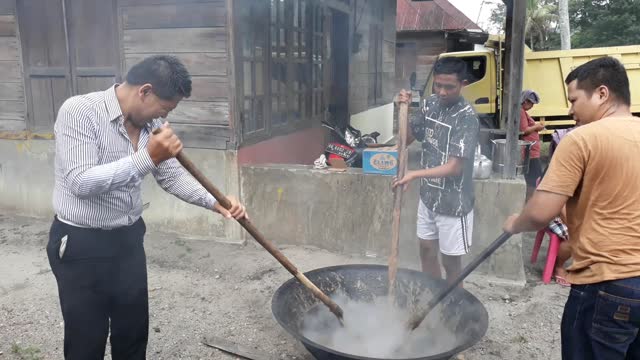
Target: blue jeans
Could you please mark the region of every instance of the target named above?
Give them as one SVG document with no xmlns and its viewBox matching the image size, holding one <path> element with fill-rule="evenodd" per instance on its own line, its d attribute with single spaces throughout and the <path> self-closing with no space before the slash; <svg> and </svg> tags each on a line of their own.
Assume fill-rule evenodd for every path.
<svg viewBox="0 0 640 360">
<path fill-rule="evenodd" d="M 640 359 L 640 342 L 638 334 L 640 327 L 640 277 L 624 279 L 586 285 L 573 285 L 565 307 L 561 325 L 562 355 L 562 360 L 621 360 Z"/>
</svg>

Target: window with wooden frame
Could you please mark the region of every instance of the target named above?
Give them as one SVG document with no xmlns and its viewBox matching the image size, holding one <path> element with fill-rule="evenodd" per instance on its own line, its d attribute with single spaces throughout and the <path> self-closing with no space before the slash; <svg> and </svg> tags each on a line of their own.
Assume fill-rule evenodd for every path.
<svg viewBox="0 0 640 360">
<path fill-rule="evenodd" d="M 239 19 L 243 22 L 255 22 L 255 27 L 240 27 L 241 54 L 243 86 L 242 115 L 243 134 L 261 134 L 266 132 L 265 112 L 267 108 L 266 99 L 266 72 L 267 42 L 268 38 L 264 31 L 255 31 L 267 26 L 268 8 L 263 2 L 252 2 L 239 8 Z"/>
<path fill-rule="evenodd" d="M 382 85 L 383 63 L 383 49 L 384 37 L 383 27 L 384 15 L 383 4 L 379 3 L 371 7 L 373 21 L 369 29 L 369 84 L 368 101 L 369 105 L 374 105 L 382 103 Z"/>
<path fill-rule="evenodd" d="M 324 112 L 323 85 L 324 55 L 324 8 L 313 0 L 247 0 L 238 3 L 237 13 L 238 31 L 241 56 L 243 63 L 239 76 L 239 93 L 242 97 L 242 132 L 243 142 L 260 140 L 298 128 L 310 126 L 311 122 Z"/>
<path fill-rule="evenodd" d="M 309 37 L 309 32 L 307 28 L 308 21 L 307 16 L 307 6 L 308 0 L 292 0 L 293 24 L 291 33 L 293 37 L 290 60 L 291 62 L 289 67 L 292 71 L 290 91 L 289 114 L 293 122 L 299 122 L 309 116 L 306 110 L 306 100 L 309 95 L 309 66 L 310 62 L 308 49 Z"/>
<path fill-rule="evenodd" d="M 312 62 L 312 79 L 311 83 L 312 87 L 311 100 L 312 104 L 310 113 L 314 116 L 321 116 L 324 111 L 325 107 L 324 90 L 325 92 L 324 75 L 324 66 L 326 59 L 324 17 L 323 9 L 318 5 L 313 5 L 312 30 L 312 52 L 311 56 Z"/>
<path fill-rule="evenodd" d="M 289 75 L 287 70 L 289 58 L 289 53 L 287 45 L 287 38 L 288 32 L 287 21 L 287 1 L 283 0 L 271 0 L 270 10 L 271 14 L 270 32 L 271 36 L 271 61 L 270 65 L 271 71 L 271 126 L 285 125 L 287 121 L 287 85 Z"/>
<path fill-rule="evenodd" d="M 382 55 L 383 37 L 383 33 L 382 26 L 377 24 L 372 24 L 370 27 L 370 32 L 369 61 L 369 82 L 368 101 L 369 105 L 374 105 L 380 103 L 382 100 L 382 73 L 383 59 Z"/>
</svg>

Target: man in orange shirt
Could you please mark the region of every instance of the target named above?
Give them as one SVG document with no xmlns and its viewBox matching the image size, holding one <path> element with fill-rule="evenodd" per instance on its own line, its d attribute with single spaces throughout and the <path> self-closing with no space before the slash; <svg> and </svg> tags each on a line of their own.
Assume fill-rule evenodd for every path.
<svg viewBox="0 0 640 360">
<path fill-rule="evenodd" d="M 629 82 L 624 66 L 615 58 L 603 57 L 579 66 L 568 75 L 565 81 L 568 86 L 568 99 L 571 104 L 570 112 L 578 127 L 565 137 L 555 152 L 546 175 L 521 214 L 508 217 L 503 229 L 512 234 L 544 228 L 566 205 L 573 265 L 568 269 L 567 280 L 573 285 L 565 307 L 561 328 L 563 360 L 607 360 L 640 359 L 640 342 L 638 334 L 640 329 L 640 192 L 637 187 L 640 182 L 640 161 L 636 158 L 640 152 L 640 118 L 633 117 L 630 110 L 630 95 Z"/>
</svg>

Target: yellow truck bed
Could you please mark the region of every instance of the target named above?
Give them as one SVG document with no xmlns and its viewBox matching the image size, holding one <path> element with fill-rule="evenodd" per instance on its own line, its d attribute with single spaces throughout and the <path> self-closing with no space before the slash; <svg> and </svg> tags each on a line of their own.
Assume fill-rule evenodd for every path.
<svg viewBox="0 0 640 360">
<path fill-rule="evenodd" d="M 617 58 L 622 62 L 627 70 L 631 87 L 632 113 L 640 113 L 640 45 L 627 46 L 581 49 L 534 52 L 529 52 L 525 54 L 524 88 L 535 90 L 541 96 L 541 102 L 530 111 L 531 116 L 538 118 L 554 118 L 555 120 L 545 119 L 548 126 L 572 125 L 574 123 L 568 115 L 569 107 L 564 79 L 576 67 L 593 59 L 607 55 Z M 563 116 L 565 119 L 557 120 Z"/>
</svg>

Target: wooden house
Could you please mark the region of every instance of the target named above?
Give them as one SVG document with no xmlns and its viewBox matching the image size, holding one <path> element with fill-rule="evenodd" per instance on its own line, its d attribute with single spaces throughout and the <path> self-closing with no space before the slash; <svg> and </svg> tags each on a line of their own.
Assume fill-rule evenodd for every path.
<svg viewBox="0 0 640 360">
<path fill-rule="evenodd" d="M 122 81 L 127 69 L 144 57 L 155 54 L 174 54 L 183 61 L 192 75 L 193 91 L 167 118 L 202 167 L 225 192 L 240 194 L 241 165 L 256 163 L 309 164 L 323 152 L 327 135 L 319 123 L 326 115 L 346 119 L 352 114 L 392 101 L 394 91 L 396 20 L 396 1 L 380 0 L 0 0 L 0 170 L 0 206 L 31 215 L 50 216 L 53 181 L 53 128 L 58 108 L 70 96 L 106 89 L 114 83 Z M 151 206 L 144 217 L 164 229 L 230 240 L 237 235 L 211 217 L 150 190 Z"/>
</svg>

